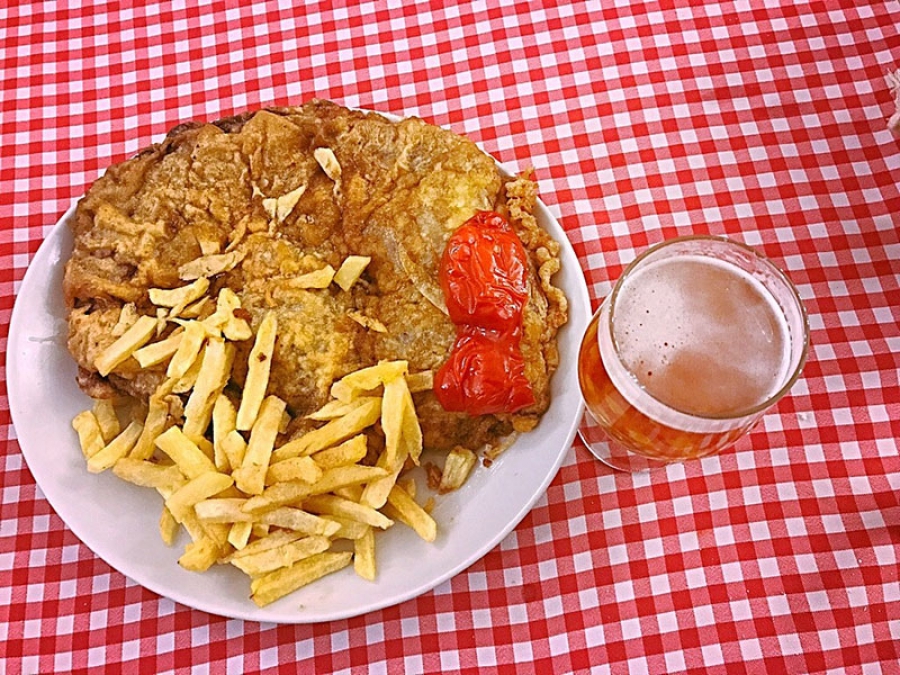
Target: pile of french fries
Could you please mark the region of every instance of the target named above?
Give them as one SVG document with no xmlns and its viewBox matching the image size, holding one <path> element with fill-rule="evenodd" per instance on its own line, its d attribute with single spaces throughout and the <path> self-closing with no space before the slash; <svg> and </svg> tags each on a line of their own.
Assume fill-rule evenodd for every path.
<svg viewBox="0 0 900 675">
<path fill-rule="evenodd" d="M 268 392 L 269 374 L 278 333 L 276 314 L 266 313 L 254 334 L 237 294 L 224 288 L 214 300 L 209 294 L 209 278 L 203 277 L 176 289 L 150 289 L 150 299 L 157 309 L 156 316 L 139 315 L 127 305 L 116 327 L 117 339 L 98 356 L 94 366 L 104 376 L 127 364 L 165 370 L 165 377 L 146 405 L 100 398 L 72 421 L 90 472 L 108 471 L 136 485 L 157 490 L 164 501 L 158 529 L 164 542 L 173 546 L 182 527 L 191 538 L 178 562 L 187 570 L 205 571 L 215 564 L 231 564 L 249 575 L 252 600 L 261 607 L 352 563 L 357 574 L 370 581 L 376 578 L 375 533 L 403 522 L 429 543 L 437 536 L 437 524 L 429 513 L 433 497 L 423 507 L 416 501 L 415 480 L 403 474 L 421 461 L 422 435 L 411 394 L 432 387 L 432 372 L 409 373 L 406 361 L 382 362 L 346 375 L 331 386 L 332 401 L 307 417 L 318 424 L 313 430 L 289 439 L 283 435 L 291 420 L 284 401 Z M 441 492 L 461 486 L 477 461 L 474 452 L 460 448 L 449 453 L 442 475 Z M 237 351 L 234 343 L 252 339 L 243 388 L 239 396 L 227 392 Z M 385 444 L 374 464 L 369 451 L 369 437 L 378 425 Z M 349 272 L 335 274 L 342 288 L 353 283 L 364 265 L 355 259 Z M 168 324 L 178 324 L 165 335 Z"/>
</svg>

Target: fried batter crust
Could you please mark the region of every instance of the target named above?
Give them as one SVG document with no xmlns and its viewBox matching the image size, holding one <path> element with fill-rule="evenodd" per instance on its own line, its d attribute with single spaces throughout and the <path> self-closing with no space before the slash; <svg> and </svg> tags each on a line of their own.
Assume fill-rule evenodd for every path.
<svg viewBox="0 0 900 675">
<path fill-rule="evenodd" d="M 173 128 L 162 142 L 107 170 L 80 202 L 71 225 L 76 245 L 65 270 L 64 295 L 69 310 L 69 349 L 80 367 L 79 381 L 92 392 L 123 391 L 145 399 L 162 376 L 160 371 L 140 373 L 131 360 L 106 381 L 97 376 L 92 361 L 114 338 L 109 332 L 123 303 L 134 303 L 140 313 L 155 314 L 146 292 L 152 287 L 170 288 L 181 285 L 177 268 L 210 251 L 236 250 L 242 262 L 214 279 L 213 293 L 226 286 L 238 293 L 256 328 L 267 310 L 277 313 L 279 330 L 268 391 L 285 399 L 294 414 L 304 415 L 325 403 L 331 383 L 342 375 L 381 359 L 407 359 L 412 372 L 440 367 L 450 351 L 457 330 L 442 309 L 443 299 L 437 281 L 440 258 L 449 235 L 478 210 L 493 209 L 507 215 L 525 245 L 531 265 L 522 349 L 536 396 L 536 405 L 515 415 L 473 417 L 444 411 L 430 391 L 415 395 L 427 448 L 448 449 L 460 444 L 475 449 L 513 431 L 531 429 L 550 403 L 550 378 L 558 363 L 556 332 L 566 319 L 565 297 L 550 281 L 559 266 L 559 245 L 534 221 L 535 185 L 530 179 L 504 180 L 494 161 L 467 139 L 414 118 L 395 123 L 375 114 L 352 111 L 326 101 L 313 101 L 301 107 L 265 109 L 209 124 L 189 123 Z M 351 253 L 373 258 L 363 277 L 351 290 L 298 288 L 293 279 L 329 264 L 336 268 Z M 331 148 L 340 167 L 339 175 L 328 176 L 313 155 L 317 148 Z M 381 321 L 387 332 L 369 331 L 346 314 L 354 310 Z M 287 213 L 273 216 L 271 204 L 280 197 L 300 194 Z M 235 381 L 242 384 L 249 344 L 242 344 L 235 362 Z"/>
</svg>

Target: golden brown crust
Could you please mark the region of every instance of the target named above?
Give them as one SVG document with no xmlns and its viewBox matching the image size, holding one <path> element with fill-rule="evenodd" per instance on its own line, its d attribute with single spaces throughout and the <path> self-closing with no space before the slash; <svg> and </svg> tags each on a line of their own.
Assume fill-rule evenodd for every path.
<svg viewBox="0 0 900 675">
<path fill-rule="evenodd" d="M 65 270 L 64 295 L 70 310 L 70 349 L 81 367 L 89 371 L 98 350 L 113 342 L 109 332 L 123 303 L 134 303 L 139 313 L 152 314 L 147 288 L 179 286 L 178 268 L 209 251 L 235 250 L 241 262 L 213 280 L 213 294 L 226 285 L 238 292 L 254 326 L 270 309 L 279 315 L 279 338 L 274 355 L 270 391 L 287 400 L 294 413 L 305 414 L 323 403 L 332 380 L 379 359 L 407 359 L 412 370 L 436 369 L 443 363 L 455 337 L 455 327 L 441 310 L 442 298 L 436 282 L 441 253 L 450 234 L 479 209 L 506 209 L 529 254 L 533 269 L 523 344 L 527 375 L 535 386 L 538 402 L 522 415 L 478 418 L 443 411 L 430 391 L 416 395 L 428 446 L 479 446 L 513 430 L 532 426 L 549 404 L 549 381 L 558 361 L 554 336 L 565 319 L 565 297 L 549 281 L 559 264 L 559 247 L 531 216 L 537 189 L 527 177 L 505 182 L 492 159 L 466 139 L 412 117 L 395 124 L 376 114 L 351 111 L 326 101 L 313 101 L 298 108 L 271 108 L 205 124 L 190 122 L 174 127 L 163 141 L 105 172 L 79 204 L 72 225 L 76 245 Z M 372 256 L 371 264 L 352 291 L 299 289 L 293 280 L 328 263 L 336 268 L 350 254 Z M 118 389 L 145 396 L 159 374 L 140 374 L 128 361 L 108 382 Z M 317 148 L 331 148 L 340 167 L 339 177 L 329 176 L 313 156 Z M 388 332 L 369 331 L 346 314 L 353 310 L 382 322 Z M 235 378 L 241 384 L 246 345 L 236 358 Z M 282 212 L 272 212 L 272 203 L 293 195 Z"/>
</svg>

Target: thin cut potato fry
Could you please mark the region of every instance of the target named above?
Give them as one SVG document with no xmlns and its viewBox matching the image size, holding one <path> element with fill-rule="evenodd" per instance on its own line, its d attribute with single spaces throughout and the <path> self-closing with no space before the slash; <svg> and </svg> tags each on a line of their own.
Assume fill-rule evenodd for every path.
<svg viewBox="0 0 900 675">
<path fill-rule="evenodd" d="M 214 453 L 214 462 L 218 470 L 223 471 L 230 468 L 237 468 L 230 466 L 229 458 L 223 446 L 224 439 L 231 432 L 235 430 L 236 420 L 236 411 L 235 407 L 227 396 L 220 394 L 217 398 L 213 408 L 212 417 Z"/>
<path fill-rule="evenodd" d="M 282 568 L 261 577 L 254 579 L 251 583 L 252 598 L 259 607 L 265 606 L 286 595 L 326 575 L 342 569 L 350 564 L 353 554 L 349 552 L 323 552 L 299 561 L 288 567 Z"/>
<path fill-rule="evenodd" d="M 137 320 L 138 316 L 136 307 L 134 303 L 126 303 L 121 309 L 117 322 L 111 330 L 111 334 L 116 337 L 123 335 L 128 328 Z"/>
<path fill-rule="evenodd" d="M 85 458 L 88 459 L 104 448 L 105 443 L 99 423 L 94 413 L 88 409 L 79 413 L 72 419 L 72 425 L 78 436 L 81 449 Z"/>
<path fill-rule="evenodd" d="M 88 471 L 92 473 L 99 473 L 110 468 L 120 459 L 126 456 L 135 444 L 142 432 L 143 424 L 134 421 L 114 439 L 102 449 L 91 456 L 87 462 Z"/>
<path fill-rule="evenodd" d="M 165 339 L 147 345 L 137 350 L 133 353 L 133 357 L 137 360 L 141 367 L 145 369 L 161 363 L 173 356 L 177 351 L 180 343 L 183 337 L 183 331 L 177 328 L 178 332 L 173 333 Z"/>
<path fill-rule="evenodd" d="M 177 465 L 162 465 L 150 461 L 135 459 L 131 457 L 123 457 L 113 465 L 112 472 L 118 477 L 126 481 L 142 487 L 156 488 L 168 485 L 173 485 L 184 477 Z"/>
<path fill-rule="evenodd" d="M 184 410 L 184 423 L 183 427 L 185 434 L 200 436 L 204 434 L 211 418 L 212 410 L 216 399 L 228 382 L 235 351 L 233 344 L 227 343 L 220 339 L 210 338 L 207 343 L 199 375 Z"/>
<path fill-rule="evenodd" d="M 175 462 L 184 475 L 191 479 L 195 478 L 207 472 L 215 472 L 215 466 L 208 456 L 194 443 L 189 439 L 179 427 L 173 425 L 156 439 L 156 445 Z"/>
<path fill-rule="evenodd" d="M 252 555 L 232 559 L 230 563 L 252 577 L 258 577 L 280 568 L 286 567 L 298 561 L 327 550 L 332 542 L 326 537 L 318 535 L 313 535 L 299 539 L 276 548 Z"/>
<path fill-rule="evenodd" d="M 166 373 L 167 377 L 178 379 L 184 376 L 199 355 L 207 335 L 207 330 L 203 323 L 196 321 L 190 321 L 183 324 L 184 331 L 176 349 L 168 365 Z"/>
<path fill-rule="evenodd" d="M 363 536 L 370 526 L 363 523 L 338 516 L 330 515 L 322 515 L 322 519 L 330 520 L 338 524 L 339 528 L 331 537 L 332 540 L 342 539 L 355 540 Z"/>
<path fill-rule="evenodd" d="M 300 481 L 312 484 L 321 479 L 324 469 L 311 457 L 298 457 L 289 459 L 269 465 L 266 477 L 266 484 L 271 485 L 278 482 L 295 481 Z"/>
<path fill-rule="evenodd" d="M 93 411 L 99 425 L 103 439 L 107 443 L 114 439 L 121 431 L 121 426 L 114 405 L 110 399 L 97 399 L 94 404 Z"/>
<path fill-rule="evenodd" d="M 164 505 L 159 520 L 159 530 L 162 541 L 168 546 L 173 545 L 176 537 L 180 529 L 180 524 L 174 518 L 168 509 Z"/>
<path fill-rule="evenodd" d="M 323 289 L 328 287 L 331 283 L 335 275 L 335 269 L 330 265 L 326 264 L 323 268 L 295 277 L 289 280 L 288 285 L 293 288 L 308 289 Z"/>
<path fill-rule="evenodd" d="M 406 374 L 408 366 L 406 361 L 399 360 L 397 361 L 381 361 L 377 365 L 361 369 L 353 372 L 333 383 L 331 390 L 332 397 L 343 402 L 348 402 L 364 391 L 372 391 L 387 381 Z"/>
<path fill-rule="evenodd" d="M 141 460 L 149 459 L 153 454 L 156 440 L 164 431 L 169 418 L 169 405 L 159 392 L 150 397 L 147 414 L 144 423 L 142 434 L 129 454 L 132 459 Z"/>
<path fill-rule="evenodd" d="M 359 504 L 333 495 L 320 495 L 307 498 L 303 502 L 304 508 L 315 513 L 340 516 L 386 530 L 394 522 L 374 509 Z"/>
<path fill-rule="evenodd" d="M 248 360 L 248 369 L 240 406 L 238 411 L 236 428 L 241 431 L 246 431 L 252 428 L 267 390 L 272 357 L 277 334 L 277 319 L 275 313 L 269 312 L 264 317 L 258 329 L 254 345 L 250 352 Z"/>
<path fill-rule="evenodd" d="M 334 447 L 319 451 L 310 457 L 319 467 L 326 470 L 333 468 L 357 463 L 366 457 L 367 451 L 367 438 L 364 434 L 360 434 Z"/>
<path fill-rule="evenodd" d="M 252 532 L 253 522 L 236 522 L 231 527 L 227 539 L 228 543 L 238 551 L 244 549 L 247 545 Z"/>
<path fill-rule="evenodd" d="M 305 416 L 306 418 L 318 421 L 328 421 L 342 417 L 356 408 L 364 402 L 370 400 L 376 400 L 380 397 L 371 397 L 359 396 L 348 402 L 344 402 L 337 400 L 333 400 L 327 403 L 318 410 Z"/>
<path fill-rule="evenodd" d="M 476 463 L 477 459 L 476 455 L 472 451 L 462 447 L 457 447 L 450 451 L 446 457 L 444 466 L 438 491 L 443 494 L 457 489 L 462 486 L 468 477 Z"/>
<path fill-rule="evenodd" d="M 367 256 L 360 256 L 352 255 L 345 258 L 334 277 L 333 281 L 344 291 L 348 291 L 354 285 L 370 262 L 371 258 Z"/>
<path fill-rule="evenodd" d="M 404 409 L 406 404 L 405 396 L 407 392 L 405 379 L 401 377 L 396 377 L 384 383 L 384 392 L 381 411 L 381 424 L 385 439 L 385 467 L 390 467 L 391 470 L 398 465 L 398 461 L 403 462 L 400 458 L 400 447 L 403 424 Z"/>
<path fill-rule="evenodd" d="M 198 518 L 204 522 L 230 523 L 247 522 L 252 522 L 253 516 L 242 511 L 242 507 L 247 499 L 234 497 L 205 499 L 194 504 L 194 510 Z"/>
<path fill-rule="evenodd" d="M 284 530 L 278 530 L 274 532 L 261 537 L 252 542 L 248 543 L 243 549 L 233 552 L 229 557 L 227 561 L 247 556 L 255 555 L 268 550 L 274 549 L 303 537 L 302 533 Z"/>
<path fill-rule="evenodd" d="M 172 393 L 181 394 L 186 393 L 191 391 L 197 382 L 205 355 L 206 351 L 206 345 L 204 344 L 201 349 L 201 351 L 188 370 L 183 376 L 173 383 Z"/>
<path fill-rule="evenodd" d="M 208 570 L 216 561 L 220 552 L 220 545 L 211 537 L 207 536 L 202 538 L 198 541 L 187 544 L 184 554 L 178 560 L 179 565 L 186 570 L 200 572 Z"/>
<path fill-rule="evenodd" d="M 391 491 L 388 497 L 388 502 L 403 516 L 402 520 L 412 528 L 425 541 L 432 542 L 436 539 L 437 525 L 433 518 L 427 513 L 401 488 L 395 486 Z"/>
<path fill-rule="evenodd" d="M 286 405 L 283 400 L 275 396 L 269 396 L 263 401 L 253 426 L 250 438 L 241 466 L 233 471 L 237 487 L 245 493 L 255 495 L 263 493 L 265 485 L 265 480 L 282 415 Z"/>
<path fill-rule="evenodd" d="M 377 398 L 370 398 L 343 417 L 330 421 L 325 425 L 283 445 L 273 453 L 273 461 L 279 461 L 292 457 L 310 455 L 339 443 L 357 434 L 375 422 L 379 418 L 381 406 L 381 400 Z"/>
<path fill-rule="evenodd" d="M 222 448 L 228 460 L 228 464 L 233 469 L 241 466 L 247 448 L 247 444 L 242 435 L 235 430 L 231 430 L 222 440 Z"/>
<path fill-rule="evenodd" d="M 192 283 L 185 286 L 172 289 L 165 289 L 153 288 L 149 289 L 149 297 L 151 302 L 155 305 L 163 307 L 184 309 L 188 305 L 198 300 L 205 295 L 209 287 L 210 283 L 209 279 L 201 277 Z M 173 315 L 178 316 L 174 312 Z"/>
<path fill-rule="evenodd" d="M 141 316 L 125 333 L 100 353 L 94 361 L 94 365 L 101 376 L 105 377 L 119 365 L 125 361 L 138 349 L 148 342 L 156 332 L 157 322 L 155 318 L 148 316 Z"/>
<path fill-rule="evenodd" d="M 354 541 L 354 569 L 359 576 L 370 581 L 374 581 L 376 574 L 375 545 L 375 535 L 374 531 L 371 527 L 367 527 L 364 534 L 359 538 Z"/>
<path fill-rule="evenodd" d="M 367 483 L 359 501 L 360 504 L 377 509 L 381 508 L 387 501 L 389 493 L 393 488 L 402 469 L 406 458 L 405 454 L 390 458 L 386 449 L 379 458 L 377 466 L 388 472 L 384 477 L 373 480 Z"/>
<path fill-rule="evenodd" d="M 404 405 L 402 415 L 401 445 L 403 449 L 402 452 L 408 455 L 416 465 L 418 465 L 423 447 L 423 436 L 416 412 L 414 403 L 410 392 L 407 387 L 403 392 Z"/>
<path fill-rule="evenodd" d="M 178 522 L 183 522 L 186 514 L 192 512 L 194 505 L 224 490 L 234 484 L 233 477 L 212 471 L 202 474 L 192 479 L 174 492 L 171 496 L 166 499 L 166 506 Z"/>
<path fill-rule="evenodd" d="M 258 522 L 290 530 L 312 535 L 321 535 L 330 537 L 340 529 L 340 525 L 300 509 L 284 506 L 264 513 L 257 518 Z"/>
</svg>

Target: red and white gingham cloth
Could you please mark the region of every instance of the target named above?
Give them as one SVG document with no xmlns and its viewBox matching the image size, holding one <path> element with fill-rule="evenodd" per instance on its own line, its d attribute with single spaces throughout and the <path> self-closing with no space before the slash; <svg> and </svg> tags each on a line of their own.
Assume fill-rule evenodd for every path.
<svg viewBox="0 0 900 675">
<path fill-rule="evenodd" d="M 884 76 L 900 62 L 898 2 L 613 2 L 385 3 L 158 2 L 132 9 L 125 3 L 14 2 L 0 7 L 0 351 L 5 352 L 10 314 L 19 282 L 43 237 L 68 206 L 110 163 L 127 158 L 184 119 L 213 119 L 265 105 L 297 104 L 315 96 L 354 106 L 417 115 L 468 135 L 509 166 L 535 166 L 541 194 L 570 235 L 596 302 L 635 254 L 666 237 L 707 232 L 738 238 L 771 256 L 797 283 L 810 314 L 813 344 L 803 379 L 756 431 L 720 456 L 638 477 L 612 473 L 576 443 L 544 498 L 506 540 L 468 570 L 415 600 L 353 619 L 317 625 L 279 626 L 223 619 L 175 604 L 141 588 L 93 556 L 50 508 L 23 461 L 9 414 L 4 370 L 0 370 L 0 672 L 17 673 L 84 671 L 250 673 L 297 661 L 303 672 L 714 673 L 900 673 L 900 506 L 900 382 L 900 143 L 884 126 L 895 108 Z"/>
</svg>

